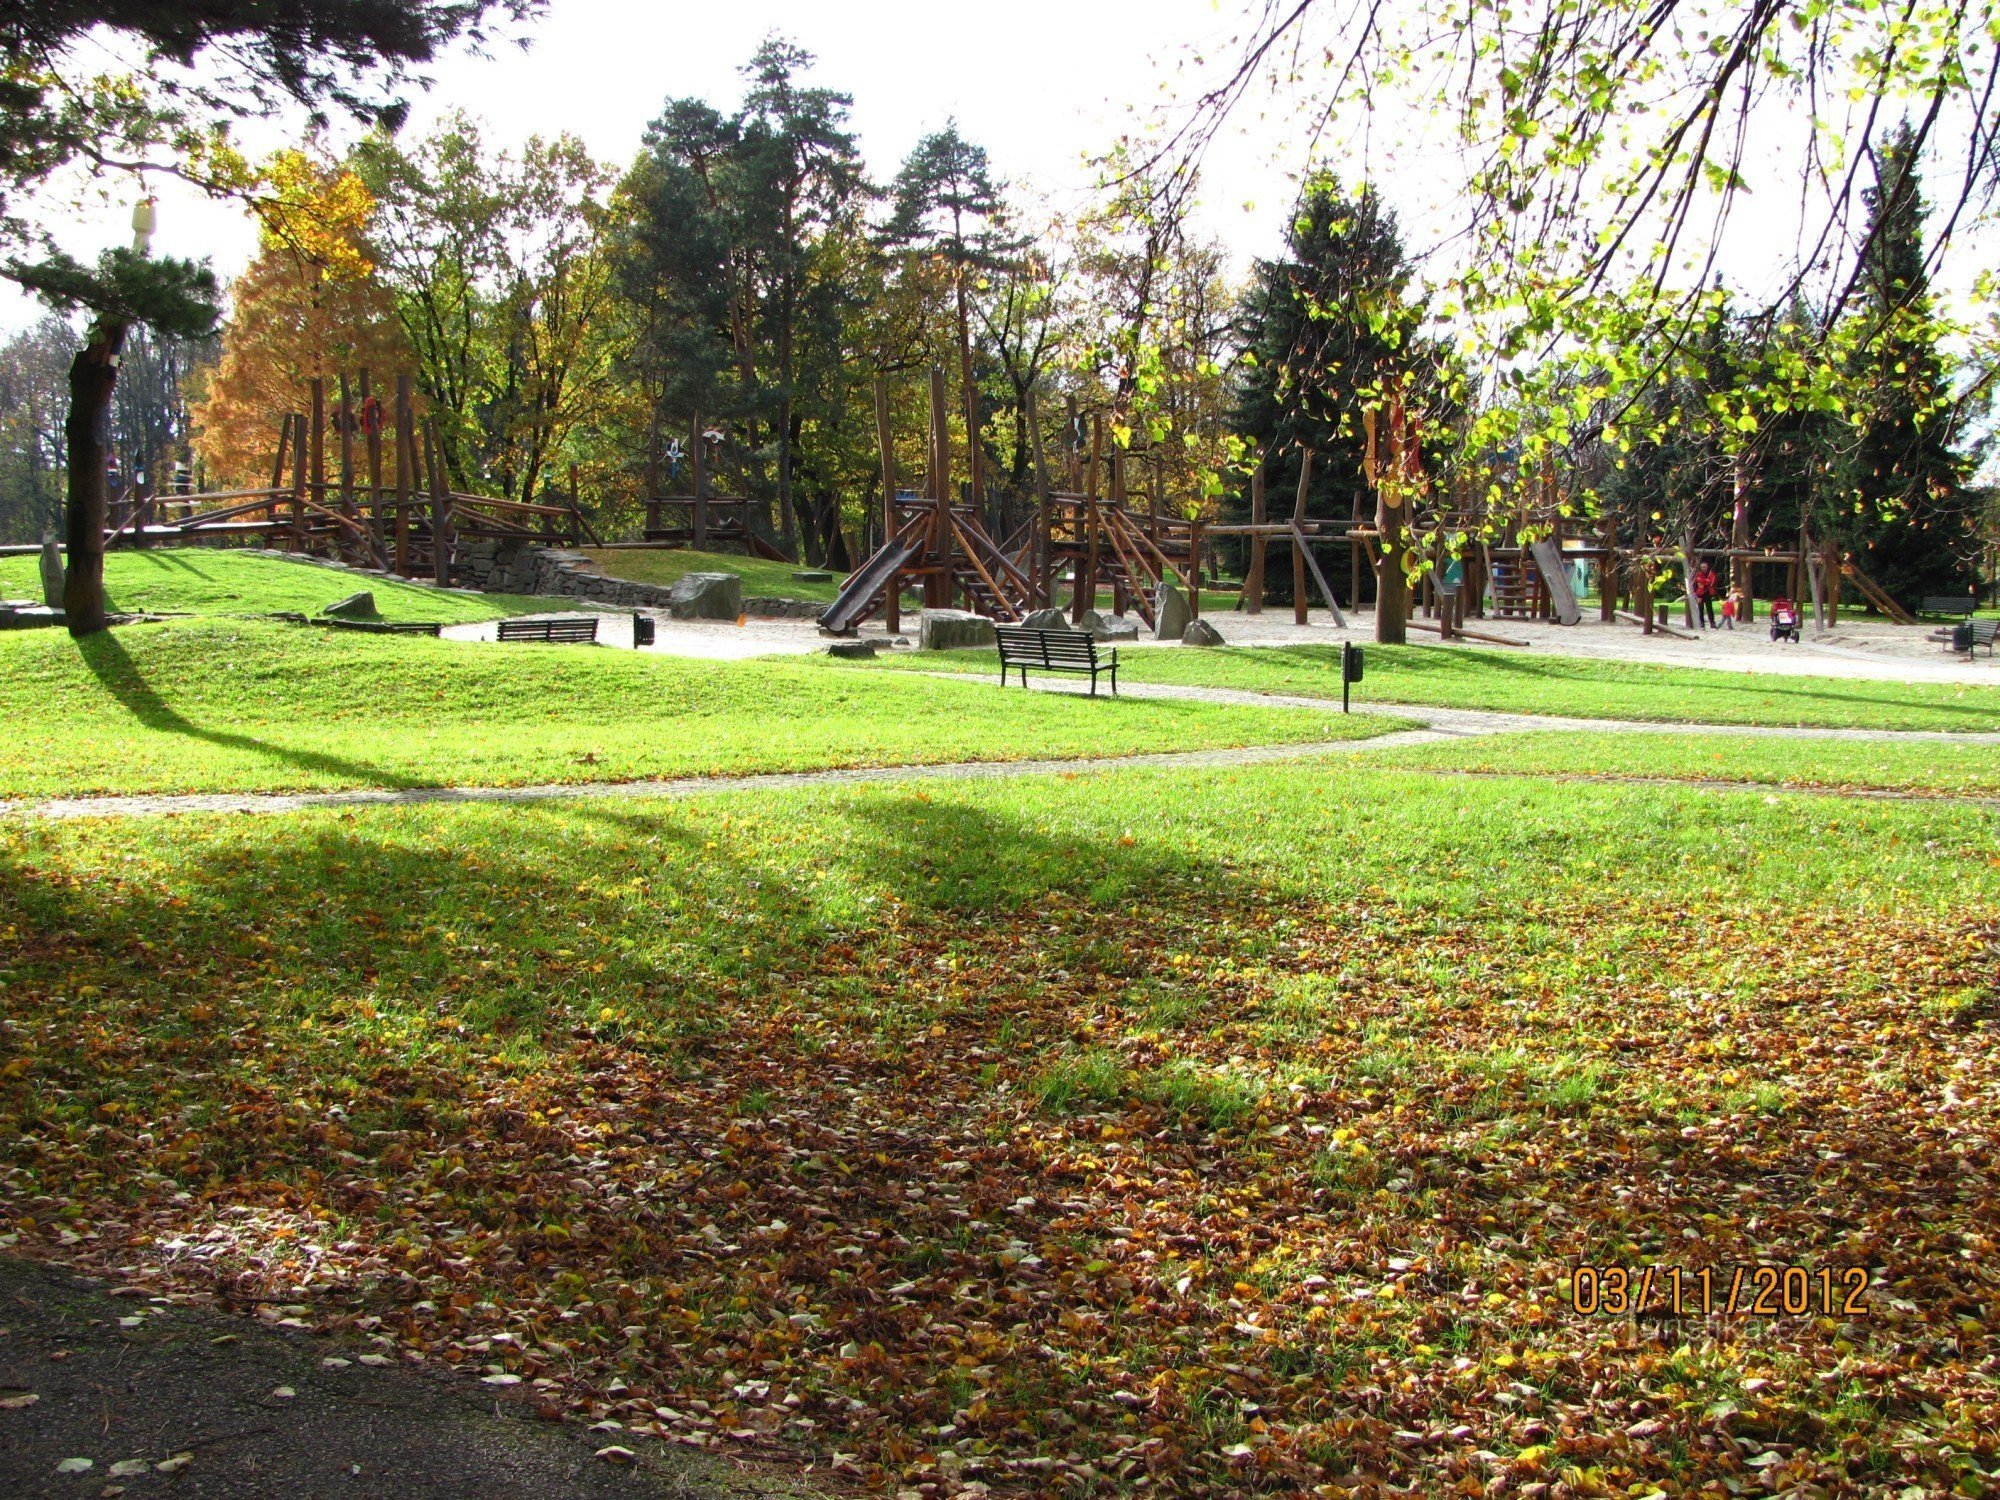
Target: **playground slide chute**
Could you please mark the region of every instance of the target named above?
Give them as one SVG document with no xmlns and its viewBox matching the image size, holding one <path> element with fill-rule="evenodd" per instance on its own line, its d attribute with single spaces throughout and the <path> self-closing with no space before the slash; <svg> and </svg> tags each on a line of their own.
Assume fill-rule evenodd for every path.
<svg viewBox="0 0 2000 1500">
<path fill-rule="evenodd" d="M 851 575 L 833 603 L 820 617 L 820 628 L 835 632 L 844 632 L 858 625 L 873 613 L 885 588 L 891 586 L 896 572 L 919 551 L 918 543 L 897 540 L 880 549 L 865 563 Z"/>
<path fill-rule="evenodd" d="M 1571 575 L 1557 543 L 1548 537 L 1532 542 L 1530 550 L 1542 579 L 1548 590 L 1553 614 L 1561 625 L 1574 626 L 1581 622 L 1581 613 L 1571 582 Z"/>
</svg>

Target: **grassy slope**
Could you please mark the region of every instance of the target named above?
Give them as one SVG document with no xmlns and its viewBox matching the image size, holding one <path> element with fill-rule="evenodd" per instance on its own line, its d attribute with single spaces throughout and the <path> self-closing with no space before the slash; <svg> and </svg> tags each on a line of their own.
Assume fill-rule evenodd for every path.
<svg viewBox="0 0 2000 1500">
<path fill-rule="evenodd" d="M 837 574 L 830 583 L 797 582 L 791 575 L 800 566 L 744 556 L 682 550 L 584 549 L 603 569 L 607 575 L 636 582 L 670 585 L 689 571 L 718 571 L 738 574 L 745 597 L 779 597 L 830 602 L 835 598 L 845 575 Z"/>
<path fill-rule="evenodd" d="M 1582 776 L 1603 775 L 1756 782 L 1795 787 L 1874 789 L 1950 795 L 2000 796 L 2000 747 L 1991 744 L 1877 743 L 1710 735 L 1594 734 L 1541 731 L 1382 751 L 1376 762 L 1412 767 L 1508 774 Z"/>
<path fill-rule="evenodd" d="M 373 591 L 380 614 L 388 620 L 463 623 L 550 609 L 552 601 L 505 595 L 474 595 L 427 588 L 389 580 L 365 578 L 304 562 L 221 549 L 182 549 L 112 552 L 106 559 L 107 595 L 114 611 L 233 616 L 264 614 L 286 611 L 312 614 L 358 590 Z M 0 557 L 0 596 L 41 598 L 35 557 Z"/>
<path fill-rule="evenodd" d="M 1116 1451 L 1146 1435 L 1159 1494 L 1237 1493 L 1247 1444 L 1298 1494 L 1353 1470 L 1430 1495 L 1493 1467 L 1544 1484 L 1581 1464 L 1601 1494 L 1716 1491 L 1752 1457 L 1823 1493 L 1869 1493 L 1876 1478 L 1947 1492 L 1995 1416 L 1985 1363 L 2000 1352 L 1981 1269 L 1997 1213 L 1988 1162 L 2000 1087 L 1990 934 L 1965 918 L 2000 900 L 2000 817 L 1973 809 L 1701 798 L 1674 791 L 1269 769 L 715 798 L 685 805 L 363 810 L 339 816 L 0 828 L 0 959 L 15 1063 L 0 1070 L 0 1222 L 30 1251 L 204 1279 L 334 1328 L 364 1315 L 424 1357 L 552 1379 L 546 1398 L 582 1413 L 615 1376 L 637 1397 L 734 1426 L 802 1416 L 882 1489 L 932 1481 L 940 1450 L 1043 1493 L 1079 1459 L 1065 1493 L 1129 1493 Z M 1865 1267 L 1879 1279 L 1863 1317 L 1750 1320 L 1635 1340 L 1627 1318 L 1572 1314 L 1563 1301 L 1575 1265 L 1768 1263 Z M 1733 1443 L 1707 1442 L 1726 1403 Z"/>
<path fill-rule="evenodd" d="M 373 637 L 261 622 L 200 621 L 124 628 L 78 646 L 58 631 L 0 633 L 0 710 L 10 730 L 0 742 L 0 795 L 600 781 L 876 764 L 1121 754 L 1147 750 L 1345 738 L 1379 731 L 1395 722 L 1283 710 L 1004 694 L 985 684 L 909 680 L 816 659 L 709 662 L 583 647 L 513 647 L 423 638 Z"/>
<path fill-rule="evenodd" d="M 1366 679 L 1355 691 L 1359 703 L 1430 705 L 1527 713 L 1667 722 L 1950 730 L 2000 730 L 2000 687 L 1896 683 L 1616 663 L 1550 655 L 1422 646 L 1388 647 L 1366 647 Z M 1139 682 L 1231 688 L 1258 692 L 1339 699 L 1339 647 L 1313 645 L 1190 650 L 1175 648 L 1129 650 L 1121 656 L 1121 679 Z M 890 666 L 991 673 L 991 657 L 967 652 L 883 659 Z"/>
</svg>

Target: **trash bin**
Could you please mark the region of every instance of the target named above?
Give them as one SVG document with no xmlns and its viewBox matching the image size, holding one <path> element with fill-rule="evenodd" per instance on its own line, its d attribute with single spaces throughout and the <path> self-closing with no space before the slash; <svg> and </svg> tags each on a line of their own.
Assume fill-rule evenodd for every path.
<svg viewBox="0 0 2000 1500">
<path fill-rule="evenodd" d="M 635 648 L 653 645 L 656 639 L 656 620 L 635 612 L 633 631 Z"/>
</svg>

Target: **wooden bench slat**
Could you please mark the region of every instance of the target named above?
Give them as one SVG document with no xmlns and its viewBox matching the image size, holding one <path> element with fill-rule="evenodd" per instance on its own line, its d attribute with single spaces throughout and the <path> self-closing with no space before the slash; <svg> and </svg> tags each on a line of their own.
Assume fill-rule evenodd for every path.
<svg viewBox="0 0 2000 1500">
<path fill-rule="evenodd" d="M 501 620 L 498 626 L 498 640 L 558 643 L 594 643 L 597 636 L 598 618 L 592 616 L 536 620 Z"/>
</svg>

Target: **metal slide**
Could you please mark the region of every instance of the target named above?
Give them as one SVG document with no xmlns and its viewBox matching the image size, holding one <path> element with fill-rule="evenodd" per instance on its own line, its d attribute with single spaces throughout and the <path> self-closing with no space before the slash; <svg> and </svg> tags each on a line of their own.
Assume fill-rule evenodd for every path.
<svg viewBox="0 0 2000 1500">
<path fill-rule="evenodd" d="M 852 573 L 834 602 L 820 617 L 820 628 L 841 634 L 857 626 L 871 615 L 880 604 L 880 597 L 898 569 L 920 550 L 919 543 L 892 540 Z"/>
<path fill-rule="evenodd" d="M 1548 590 L 1553 613 L 1560 624 L 1570 626 L 1580 624 L 1581 612 L 1573 589 L 1568 566 L 1553 538 L 1543 538 L 1532 543 L 1530 549 L 1541 577 Z"/>
</svg>

